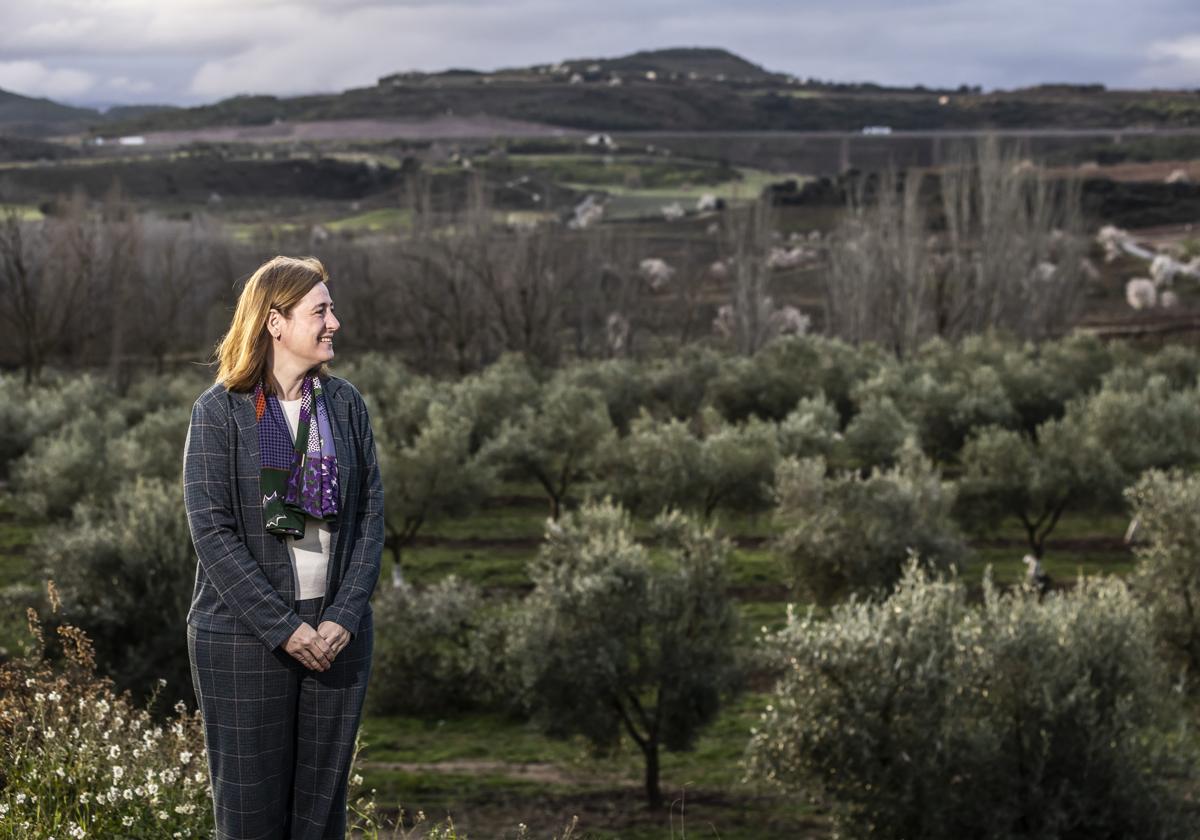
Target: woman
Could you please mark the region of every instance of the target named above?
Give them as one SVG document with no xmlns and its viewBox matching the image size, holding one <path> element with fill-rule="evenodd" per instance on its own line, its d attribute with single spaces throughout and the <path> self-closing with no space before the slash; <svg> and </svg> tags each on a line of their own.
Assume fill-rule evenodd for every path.
<svg viewBox="0 0 1200 840">
<path fill-rule="evenodd" d="M 218 838 L 341 838 L 345 837 L 347 781 L 371 665 L 373 630 L 370 598 L 379 575 L 383 538 L 383 493 L 372 432 L 363 398 L 351 384 L 327 373 L 326 364 L 334 357 L 333 338 L 340 326 L 329 293 L 327 272 L 318 260 L 275 257 L 255 271 L 240 294 L 231 326 L 219 345 L 217 382 L 200 396 L 193 408 L 184 457 L 185 506 L 198 563 L 187 631 L 193 683 L 204 722 Z"/>
</svg>

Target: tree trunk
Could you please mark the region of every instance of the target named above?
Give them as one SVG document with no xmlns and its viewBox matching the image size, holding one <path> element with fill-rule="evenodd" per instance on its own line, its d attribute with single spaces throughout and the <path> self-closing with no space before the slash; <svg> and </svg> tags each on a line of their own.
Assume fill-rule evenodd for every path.
<svg viewBox="0 0 1200 840">
<path fill-rule="evenodd" d="M 389 536 L 386 540 L 386 545 L 391 551 L 393 555 L 393 564 L 391 576 L 393 588 L 398 588 L 402 585 L 403 579 L 401 565 L 401 555 L 403 538 L 399 536 Z"/>
<path fill-rule="evenodd" d="M 649 739 L 643 747 L 646 761 L 646 768 L 645 785 L 648 807 L 652 810 L 660 810 L 664 805 L 659 783 L 659 753 L 657 739 Z"/>
</svg>

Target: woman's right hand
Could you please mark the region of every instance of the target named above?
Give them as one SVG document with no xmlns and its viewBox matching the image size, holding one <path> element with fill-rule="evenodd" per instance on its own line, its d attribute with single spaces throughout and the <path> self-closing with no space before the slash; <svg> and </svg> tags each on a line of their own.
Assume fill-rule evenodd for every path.
<svg viewBox="0 0 1200 840">
<path fill-rule="evenodd" d="M 328 670 L 332 663 L 334 655 L 331 647 L 319 633 L 309 624 L 305 622 L 295 631 L 285 644 L 285 651 L 311 670 L 320 671 Z"/>
</svg>

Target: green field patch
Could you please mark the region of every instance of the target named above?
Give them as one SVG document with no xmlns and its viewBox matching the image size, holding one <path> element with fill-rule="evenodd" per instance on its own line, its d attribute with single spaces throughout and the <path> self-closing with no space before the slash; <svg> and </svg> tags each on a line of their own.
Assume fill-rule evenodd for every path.
<svg viewBox="0 0 1200 840">
<path fill-rule="evenodd" d="M 412 210 L 405 208 L 379 208 L 325 223 L 326 228 L 335 232 L 349 231 L 360 232 L 374 232 L 386 230 L 409 229 L 412 224 Z"/>
<path fill-rule="evenodd" d="M 544 534 L 545 524 L 550 511 L 548 500 L 544 506 L 540 504 L 505 505 L 485 508 L 466 518 L 444 520 L 431 524 L 419 534 L 424 537 L 459 539 L 469 538 L 482 540 L 495 539 L 529 539 L 540 540 Z"/>
<path fill-rule="evenodd" d="M 764 628 L 770 632 L 781 629 L 787 625 L 787 601 L 741 601 L 736 604 L 742 624 L 744 635 L 751 639 L 758 639 Z"/>
<path fill-rule="evenodd" d="M 1048 539 L 1050 543 L 1061 540 L 1107 538 L 1114 539 L 1122 539 L 1128 527 L 1130 520 L 1129 514 L 1124 512 L 1111 512 L 1077 511 L 1068 510 L 1062 515 Z M 989 536 L 1025 540 L 1027 532 L 1017 517 L 1009 517 L 1000 521 Z"/>
<path fill-rule="evenodd" d="M 1084 576 L 1102 575 L 1125 575 L 1133 571 L 1136 561 L 1132 555 L 1114 552 L 1094 551 L 1058 551 L 1048 550 L 1042 561 L 1042 569 L 1058 585 L 1073 584 L 1081 572 Z M 993 580 L 1000 584 L 1016 584 L 1026 580 L 1027 569 L 1022 560 L 1025 552 L 1019 549 L 987 547 L 976 550 L 974 559 L 963 573 L 963 579 L 973 583 L 982 582 L 985 567 L 991 563 L 993 570 Z"/>
<path fill-rule="evenodd" d="M 365 716 L 363 722 L 363 760 L 381 762 L 447 762 L 474 759 L 488 759 L 516 764 L 553 761 L 569 764 L 578 761 L 585 748 L 581 741 L 564 741 L 548 738 L 527 722 L 497 714 L 480 713 L 457 715 L 443 719 L 400 717 Z"/>
<path fill-rule="evenodd" d="M 453 575 L 482 587 L 524 587 L 531 584 L 526 571 L 528 562 L 536 555 L 536 549 L 506 548 L 460 548 L 431 546 L 408 549 L 402 556 L 403 577 L 413 584 L 425 586 Z M 390 574 L 391 562 L 389 558 L 384 565 L 384 577 Z M 381 586 L 390 585 L 386 579 L 381 579 Z"/>
<path fill-rule="evenodd" d="M 44 215 L 39 208 L 33 205 L 0 203 L 0 216 L 6 215 L 12 212 L 20 221 L 39 221 L 43 219 Z"/>
<path fill-rule="evenodd" d="M 780 558 L 767 548 L 736 548 L 732 553 L 728 574 L 730 585 L 738 586 L 782 585 L 785 581 L 785 570 Z"/>
<path fill-rule="evenodd" d="M 605 212 L 605 219 L 630 219 L 661 215 L 663 208 L 677 201 L 685 211 L 695 211 L 698 200 L 707 193 L 732 204 L 755 201 L 768 185 L 794 179 L 800 185 L 811 177 L 796 173 L 781 173 L 738 167 L 736 176 L 717 183 L 654 187 L 617 185 L 604 188 L 609 196 Z M 569 182 L 563 185 L 581 191 L 594 190 L 594 185 Z"/>
</svg>

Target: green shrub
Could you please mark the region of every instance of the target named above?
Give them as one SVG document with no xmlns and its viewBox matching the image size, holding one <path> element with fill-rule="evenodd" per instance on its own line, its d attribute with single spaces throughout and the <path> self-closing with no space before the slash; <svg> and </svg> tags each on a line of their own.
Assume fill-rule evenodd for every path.
<svg viewBox="0 0 1200 840">
<path fill-rule="evenodd" d="M 780 454 L 785 457 L 803 457 L 822 456 L 828 458 L 842 437 L 838 412 L 822 393 L 813 397 L 801 399 L 793 410 L 779 423 L 778 430 Z"/>
<path fill-rule="evenodd" d="M 102 671 L 112 677 L 119 688 L 145 693 L 166 677 L 168 698 L 192 700 L 193 694 L 183 622 L 189 608 L 195 577 L 196 561 L 184 511 L 181 482 L 155 479 L 120 484 L 110 500 L 80 503 L 71 518 L 41 533 L 33 550 L 61 586 L 66 620 L 82 628 L 93 639 Z"/>
<path fill-rule="evenodd" d="M 852 418 L 843 435 L 844 450 L 849 463 L 860 468 L 885 467 L 894 464 L 906 440 L 916 436 L 917 430 L 889 397 L 872 397 L 867 399 L 860 412 Z"/>
<path fill-rule="evenodd" d="M 14 497 L 27 514 L 44 518 L 63 518 L 69 515 L 74 505 L 92 494 L 111 491 L 114 481 L 107 467 L 109 446 L 126 430 L 125 420 L 118 410 L 110 408 L 100 411 L 81 405 L 70 420 L 51 433 L 38 437 L 29 450 L 17 460 L 12 469 L 11 475 Z M 182 470 L 182 453 L 178 465 Z"/>
<path fill-rule="evenodd" d="M 887 601 L 853 601 L 835 606 L 827 620 L 790 613 L 787 627 L 767 639 L 785 672 L 749 745 L 751 776 L 827 796 L 839 827 L 852 836 L 890 838 L 1044 838 L 1048 840 L 1191 837 L 1196 823 L 1185 821 L 1181 793 L 1189 766 L 1172 746 L 1172 731 L 1183 719 L 1155 650 L 1148 617 L 1118 579 L 1081 580 L 1074 591 L 1050 595 L 1042 602 L 1024 589 L 1000 596 L 988 582 L 982 607 L 970 607 L 961 582 L 929 579 L 913 563 Z"/>
<path fill-rule="evenodd" d="M 497 622 L 490 617 L 482 593 L 477 586 L 450 576 L 421 591 L 406 583 L 398 587 L 382 587 L 373 603 L 375 634 L 371 687 L 366 701 L 372 715 L 441 714 L 486 706 L 494 696 L 493 689 L 497 681 L 498 641 Z"/>
<path fill-rule="evenodd" d="M 1191 691 L 1195 693 L 1200 682 L 1200 518 L 1200 476 L 1176 470 L 1168 472 L 1155 470 L 1145 473 L 1136 484 L 1125 491 L 1137 522 L 1136 569 L 1132 585 L 1137 596 L 1148 608 L 1156 633 L 1165 646 L 1169 660 L 1185 669 Z"/>
<path fill-rule="evenodd" d="M 705 409 L 695 425 L 704 427 L 702 436 L 694 435 L 687 424 L 679 420 L 657 421 L 645 411 L 632 425 L 628 437 L 610 440 L 601 457 L 607 478 L 606 489 L 630 509 L 652 516 L 669 507 L 698 512 L 707 520 L 719 509 L 757 511 L 770 507 L 770 490 L 779 453 L 778 434 L 774 424 L 753 418 L 738 424 L 725 423 L 713 409 Z"/>
<path fill-rule="evenodd" d="M 915 550 L 930 568 L 947 569 L 960 565 L 967 550 L 951 515 L 955 497 L 953 484 L 946 483 L 910 439 L 894 469 L 872 471 L 866 478 L 854 471 L 827 476 L 824 459 L 785 459 L 776 471 L 776 521 L 784 530 L 774 543 L 794 590 L 821 603 L 831 603 L 851 593 L 883 595 L 898 581 L 909 554 Z"/>
</svg>

